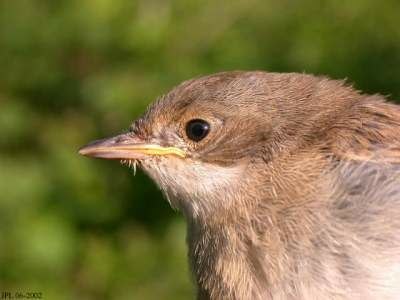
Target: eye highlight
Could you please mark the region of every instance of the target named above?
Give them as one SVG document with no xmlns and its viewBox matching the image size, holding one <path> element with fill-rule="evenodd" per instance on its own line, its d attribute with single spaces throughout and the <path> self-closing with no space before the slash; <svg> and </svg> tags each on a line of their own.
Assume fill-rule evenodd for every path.
<svg viewBox="0 0 400 300">
<path fill-rule="evenodd" d="M 193 119 L 186 124 L 186 133 L 187 137 L 193 141 L 198 142 L 205 138 L 208 134 L 210 130 L 210 126 L 209 123 L 203 120 L 199 119 Z"/>
</svg>

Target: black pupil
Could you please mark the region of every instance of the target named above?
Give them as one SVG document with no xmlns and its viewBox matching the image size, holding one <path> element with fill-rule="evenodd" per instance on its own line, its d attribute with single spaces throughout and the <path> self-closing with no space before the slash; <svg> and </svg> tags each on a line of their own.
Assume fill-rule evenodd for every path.
<svg viewBox="0 0 400 300">
<path fill-rule="evenodd" d="M 210 129 L 209 125 L 206 121 L 198 119 L 193 120 L 189 121 L 186 127 L 186 133 L 188 137 L 189 138 L 194 141 L 199 141 L 206 137 Z"/>
</svg>

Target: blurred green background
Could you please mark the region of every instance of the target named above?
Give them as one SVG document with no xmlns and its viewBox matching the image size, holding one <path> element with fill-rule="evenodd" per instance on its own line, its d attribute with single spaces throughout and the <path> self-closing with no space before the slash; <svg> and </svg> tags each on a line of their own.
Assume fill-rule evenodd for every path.
<svg viewBox="0 0 400 300">
<path fill-rule="evenodd" d="M 115 162 L 87 159 L 77 155 L 77 149 L 88 141 L 115 134 L 129 127 L 130 122 L 140 115 L 151 101 L 181 81 L 202 74 L 235 69 L 257 69 L 281 72 L 294 71 L 328 75 L 334 78 L 347 78 L 365 92 L 388 94 L 391 100 L 400 99 L 400 0 L 300 1 L 248 1 L 82 0 L 55 1 L 1 0 L 0 6 L 0 291 L 40 291 L 45 299 L 194 299 L 186 258 L 184 221 L 179 214 L 170 209 L 155 185 L 141 171 L 134 177 L 131 171 Z"/>
</svg>

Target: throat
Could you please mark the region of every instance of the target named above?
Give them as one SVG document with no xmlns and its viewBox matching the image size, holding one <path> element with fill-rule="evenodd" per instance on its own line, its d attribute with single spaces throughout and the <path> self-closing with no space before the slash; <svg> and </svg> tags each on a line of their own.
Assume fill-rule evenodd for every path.
<svg viewBox="0 0 400 300">
<path fill-rule="evenodd" d="M 193 220 L 206 220 L 222 214 L 221 210 L 229 210 L 234 204 L 240 194 L 239 190 L 244 184 L 246 165 L 241 163 L 231 166 L 224 166 L 188 159 L 184 160 L 177 158 L 170 158 L 167 160 L 159 161 L 155 164 L 150 164 L 144 165 L 145 170 L 158 184 L 166 196 L 172 207 L 180 210 L 185 216 L 188 221 Z"/>
</svg>

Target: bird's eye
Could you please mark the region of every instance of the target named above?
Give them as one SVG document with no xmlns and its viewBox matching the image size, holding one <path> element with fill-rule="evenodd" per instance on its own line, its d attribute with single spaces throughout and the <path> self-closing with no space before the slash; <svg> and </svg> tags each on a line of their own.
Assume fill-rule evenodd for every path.
<svg viewBox="0 0 400 300">
<path fill-rule="evenodd" d="M 209 123 L 203 120 L 199 119 L 195 119 L 190 121 L 189 121 L 186 126 L 186 133 L 189 139 L 193 140 L 193 141 L 197 142 L 205 138 L 209 132 L 210 131 L 210 127 Z"/>
</svg>

